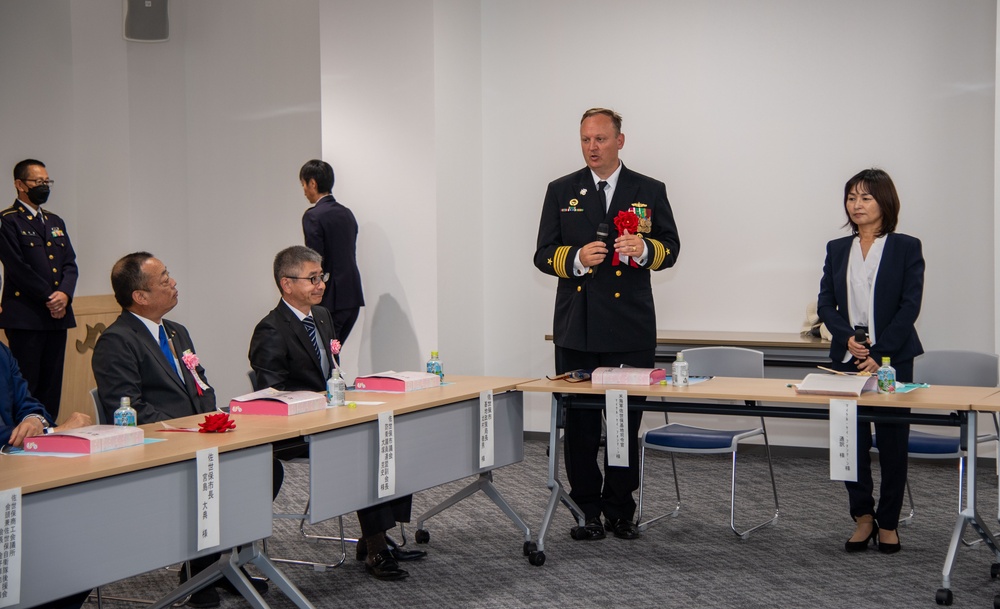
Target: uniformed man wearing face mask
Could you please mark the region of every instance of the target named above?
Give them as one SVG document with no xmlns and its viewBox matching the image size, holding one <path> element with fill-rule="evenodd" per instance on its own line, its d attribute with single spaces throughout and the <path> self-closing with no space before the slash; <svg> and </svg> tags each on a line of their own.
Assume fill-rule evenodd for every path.
<svg viewBox="0 0 1000 609">
<path fill-rule="evenodd" d="M 44 405 L 54 420 L 58 417 L 68 328 L 76 327 L 72 302 L 78 275 L 76 259 L 63 219 L 41 208 L 48 200 L 53 183 L 42 161 L 27 159 L 14 166 L 13 175 L 17 198 L 14 204 L 0 213 L 0 260 L 4 267 L 3 293 L 0 302 L 0 328 L 4 329 L 12 352 L 28 385 L 30 393 Z"/>
</svg>

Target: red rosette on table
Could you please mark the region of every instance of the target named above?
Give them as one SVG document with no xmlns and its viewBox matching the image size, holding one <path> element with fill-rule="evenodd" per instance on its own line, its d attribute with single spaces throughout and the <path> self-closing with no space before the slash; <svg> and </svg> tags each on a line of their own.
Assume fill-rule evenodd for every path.
<svg viewBox="0 0 1000 609">
<path fill-rule="evenodd" d="M 228 413 L 214 413 L 205 416 L 205 422 L 198 425 L 200 433 L 223 433 L 236 428 L 236 422 L 229 419 Z"/>
</svg>

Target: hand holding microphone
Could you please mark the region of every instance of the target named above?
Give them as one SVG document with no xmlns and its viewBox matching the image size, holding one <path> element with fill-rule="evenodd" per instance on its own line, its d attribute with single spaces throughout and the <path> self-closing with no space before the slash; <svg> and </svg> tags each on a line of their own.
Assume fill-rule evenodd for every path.
<svg viewBox="0 0 1000 609">
<path fill-rule="evenodd" d="M 868 336 L 866 330 L 863 328 L 856 328 L 854 336 L 848 341 L 848 349 L 855 358 L 861 361 L 865 360 L 869 357 L 868 342 Z"/>
<path fill-rule="evenodd" d="M 591 268 L 599 266 L 603 262 L 607 255 L 608 251 L 605 241 L 609 234 L 609 228 L 607 223 L 600 223 L 597 229 L 596 236 L 596 240 L 583 246 L 580 251 L 580 262 L 583 266 Z"/>
</svg>

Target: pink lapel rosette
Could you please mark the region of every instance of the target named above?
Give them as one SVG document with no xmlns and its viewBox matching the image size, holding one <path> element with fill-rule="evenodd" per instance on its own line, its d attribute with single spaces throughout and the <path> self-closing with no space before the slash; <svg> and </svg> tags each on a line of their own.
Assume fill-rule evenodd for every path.
<svg viewBox="0 0 1000 609">
<path fill-rule="evenodd" d="M 197 395 L 201 396 L 205 390 L 209 389 L 209 386 L 200 377 L 196 369 L 200 362 L 198 356 L 189 349 L 184 351 L 181 358 L 184 365 L 191 373 L 196 382 Z"/>
<path fill-rule="evenodd" d="M 342 346 L 339 340 L 335 339 L 331 339 L 330 344 L 331 360 L 334 364 L 337 370 L 340 370 L 337 360 L 336 356 L 339 355 Z"/>
</svg>

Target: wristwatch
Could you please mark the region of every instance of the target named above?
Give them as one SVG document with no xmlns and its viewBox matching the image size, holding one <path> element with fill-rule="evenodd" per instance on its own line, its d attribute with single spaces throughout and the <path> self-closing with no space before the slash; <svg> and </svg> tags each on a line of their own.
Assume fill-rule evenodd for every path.
<svg viewBox="0 0 1000 609">
<path fill-rule="evenodd" d="M 33 413 L 26 416 L 25 419 L 30 418 L 34 418 L 38 420 L 42 423 L 43 429 L 43 434 L 47 434 L 51 432 L 50 425 L 48 421 L 45 417 L 37 413 Z"/>
</svg>

